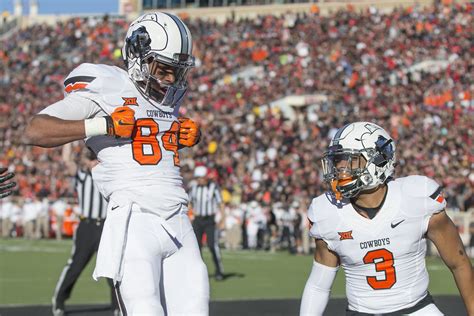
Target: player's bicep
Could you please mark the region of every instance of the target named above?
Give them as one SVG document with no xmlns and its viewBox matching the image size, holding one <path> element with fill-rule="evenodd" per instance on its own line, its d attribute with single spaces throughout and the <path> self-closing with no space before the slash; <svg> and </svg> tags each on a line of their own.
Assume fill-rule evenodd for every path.
<svg viewBox="0 0 474 316">
<path fill-rule="evenodd" d="M 81 96 L 76 93 L 73 93 L 68 95 L 63 99 L 55 103 L 50 105 L 41 111 L 39 114 L 44 114 L 55 117 L 65 120 L 82 120 L 93 117 L 98 114 L 102 112 L 101 108 L 97 104 L 91 100 L 87 98 Z"/>
<path fill-rule="evenodd" d="M 459 235 L 457 228 L 448 216 L 443 210 L 442 212 L 435 214 L 430 218 L 428 226 L 427 236 L 436 246 L 441 257 L 448 267 L 452 269 L 455 268 L 465 260 L 469 260 L 467 256 L 462 242 Z"/>
<path fill-rule="evenodd" d="M 340 262 L 339 263 L 339 258 L 336 253 L 330 250 L 327 245 L 325 241 L 321 239 L 315 239 L 316 245 L 316 247 L 314 255 L 314 260 L 319 263 L 323 265 L 331 267 L 335 267 L 339 266 Z"/>
</svg>

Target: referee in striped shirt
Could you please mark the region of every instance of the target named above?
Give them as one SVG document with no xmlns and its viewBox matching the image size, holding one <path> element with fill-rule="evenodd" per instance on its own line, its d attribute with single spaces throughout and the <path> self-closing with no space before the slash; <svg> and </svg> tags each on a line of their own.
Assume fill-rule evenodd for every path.
<svg viewBox="0 0 474 316">
<path fill-rule="evenodd" d="M 223 269 L 220 251 L 218 244 L 218 231 L 216 228 L 215 217 L 216 213 L 222 211 L 222 199 L 220 189 L 216 183 L 207 179 L 207 168 L 203 166 L 198 166 L 194 172 L 194 176 L 198 180 L 191 186 L 190 195 L 190 201 L 195 217 L 194 216 L 193 226 L 200 249 L 202 246 L 202 238 L 204 233 L 206 233 L 207 239 L 207 244 L 211 252 L 215 267 L 215 279 L 219 281 L 224 279 Z"/>
<path fill-rule="evenodd" d="M 106 216 L 107 202 L 102 196 L 92 179 L 91 170 L 97 163 L 95 154 L 90 151 L 86 150 L 81 155 L 80 165 L 84 168 L 77 168 L 75 163 L 72 161 L 70 144 L 66 144 L 63 149 L 63 158 L 67 166 L 70 176 L 75 174 L 76 188 L 80 211 L 80 222 L 75 232 L 73 240 L 74 244 L 72 249 L 71 256 L 63 270 L 57 283 L 52 301 L 53 316 L 61 316 L 65 314 L 65 302 L 70 296 L 73 288 L 80 275 L 94 254 L 97 252 L 103 227 L 104 221 Z M 112 309 L 115 315 L 119 315 L 119 310 L 112 281 L 108 279 L 111 290 Z"/>
</svg>

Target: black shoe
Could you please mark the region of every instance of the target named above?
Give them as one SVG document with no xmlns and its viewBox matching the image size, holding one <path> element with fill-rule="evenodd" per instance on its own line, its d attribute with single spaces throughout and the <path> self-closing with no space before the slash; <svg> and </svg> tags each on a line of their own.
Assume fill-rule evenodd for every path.
<svg viewBox="0 0 474 316">
<path fill-rule="evenodd" d="M 52 303 L 52 312 L 53 316 L 64 316 L 65 314 L 65 310 L 64 303 L 60 303 L 56 302 L 55 298 L 53 296 Z"/>
<path fill-rule="evenodd" d="M 216 281 L 220 281 L 224 280 L 224 275 L 221 273 L 216 273 L 215 275 L 215 279 Z"/>
<path fill-rule="evenodd" d="M 53 316 L 65 316 L 65 311 L 62 309 L 53 309 Z"/>
</svg>

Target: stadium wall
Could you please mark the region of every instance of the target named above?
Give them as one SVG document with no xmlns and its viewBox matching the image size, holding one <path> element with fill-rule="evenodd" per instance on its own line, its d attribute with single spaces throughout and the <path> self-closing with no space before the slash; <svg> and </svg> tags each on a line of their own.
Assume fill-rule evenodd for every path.
<svg viewBox="0 0 474 316">
<path fill-rule="evenodd" d="M 233 16 L 237 19 L 254 18 L 260 15 L 281 15 L 288 12 L 299 13 L 308 13 L 317 11 L 320 15 L 328 15 L 335 11 L 351 7 L 355 10 L 364 10 L 370 7 L 374 7 L 384 12 L 389 12 L 396 7 L 407 7 L 416 5 L 423 6 L 427 6 L 432 4 L 433 0 L 420 0 L 416 1 L 410 0 L 403 0 L 393 1 L 389 0 L 383 1 L 371 1 L 361 0 L 351 2 L 347 1 L 312 3 L 280 4 L 249 6 L 218 7 L 204 8 L 198 8 L 176 9 L 169 11 L 180 15 L 192 18 L 198 18 L 212 19 L 218 22 L 223 22 L 227 19 Z"/>
<path fill-rule="evenodd" d="M 214 7 L 202 8 L 191 8 L 163 10 L 177 14 L 183 17 L 207 19 L 215 20 L 218 22 L 223 22 L 227 19 L 233 17 L 237 19 L 254 18 L 260 15 L 280 15 L 288 12 L 299 13 L 308 12 L 306 13 L 318 11 L 320 15 L 327 15 L 338 10 L 350 7 L 356 10 L 364 10 L 370 7 L 374 7 L 384 12 L 388 12 L 396 7 L 427 6 L 432 4 L 434 0 L 388 0 L 382 1 L 357 0 L 353 1 L 320 2 L 316 3 L 312 2 L 308 3 L 259 5 L 245 6 Z M 92 15 L 64 15 L 46 15 L 26 16 L 20 17 L 21 27 L 27 27 L 31 25 L 40 23 L 53 24 L 59 21 L 69 19 L 73 17 L 90 16 Z M 134 11 L 123 16 L 130 20 L 138 16 L 142 12 Z M 122 16 L 114 14 L 111 16 Z M 461 3 L 467 1 L 457 1 Z"/>
</svg>

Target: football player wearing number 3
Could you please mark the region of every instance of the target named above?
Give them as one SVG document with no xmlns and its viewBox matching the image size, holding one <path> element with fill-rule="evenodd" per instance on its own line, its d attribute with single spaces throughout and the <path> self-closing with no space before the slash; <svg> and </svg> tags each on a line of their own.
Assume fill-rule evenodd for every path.
<svg viewBox="0 0 474 316">
<path fill-rule="evenodd" d="M 64 81 L 65 98 L 49 106 L 33 117 L 24 134 L 24 143 L 45 147 L 59 146 L 72 141 L 85 139 L 86 145 L 96 153 L 99 163 L 92 171 L 93 178 L 103 195 L 109 200 L 108 209 L 97 257 L 93 278 L 107 277 L 113 279 L 123 315 L 208 315 L 209 286 L 206 268 L 202 260 L 197 242 L 187 215 L 188 196 L 183 188 L 178 149 L 195 145 L 199 140 L 199 128 L 191 119 L 177 118 L 178 110 L 187 89 L 187 76 L 194 63 L 191 34 L 185 24 L 177 17 L 171 14 L 158 12 L 143 15 L 130 24 L 122 51 L 126 71 L 116 67 L 98 64 L 80 64 Z"/>
<path fill-rule="evenodd" d="M 310 234 L 317 241 L 312 269 L 305 287 L 300 308 L 300 315 L 322 315 L 328 302 L 330 290 L 339 266 L 344 268 L 348 303 L 346 315 L 402 315 L 431 316 L 442 315 L 428 292 L 429 279 L 425 264 L 426 239 L 430 239 L 436 246 L 442 258 L 452 273 L 469 315 L 474 316 L 474 276 L 471 262 L 467 256 L 455 226 L 444 211 L 446 204 L 439 185 L 431 179 L 417 175 L 393 179 L 395 160 L 395 144 L 386 131 L 379 126 L 368 122 L 357 122 L 345 126 L 337 131 L 322 159 L 323 177 L 332 190 L 313 199 L 308 211 L 308 217 L 311 225 Z"/>
</svg>

